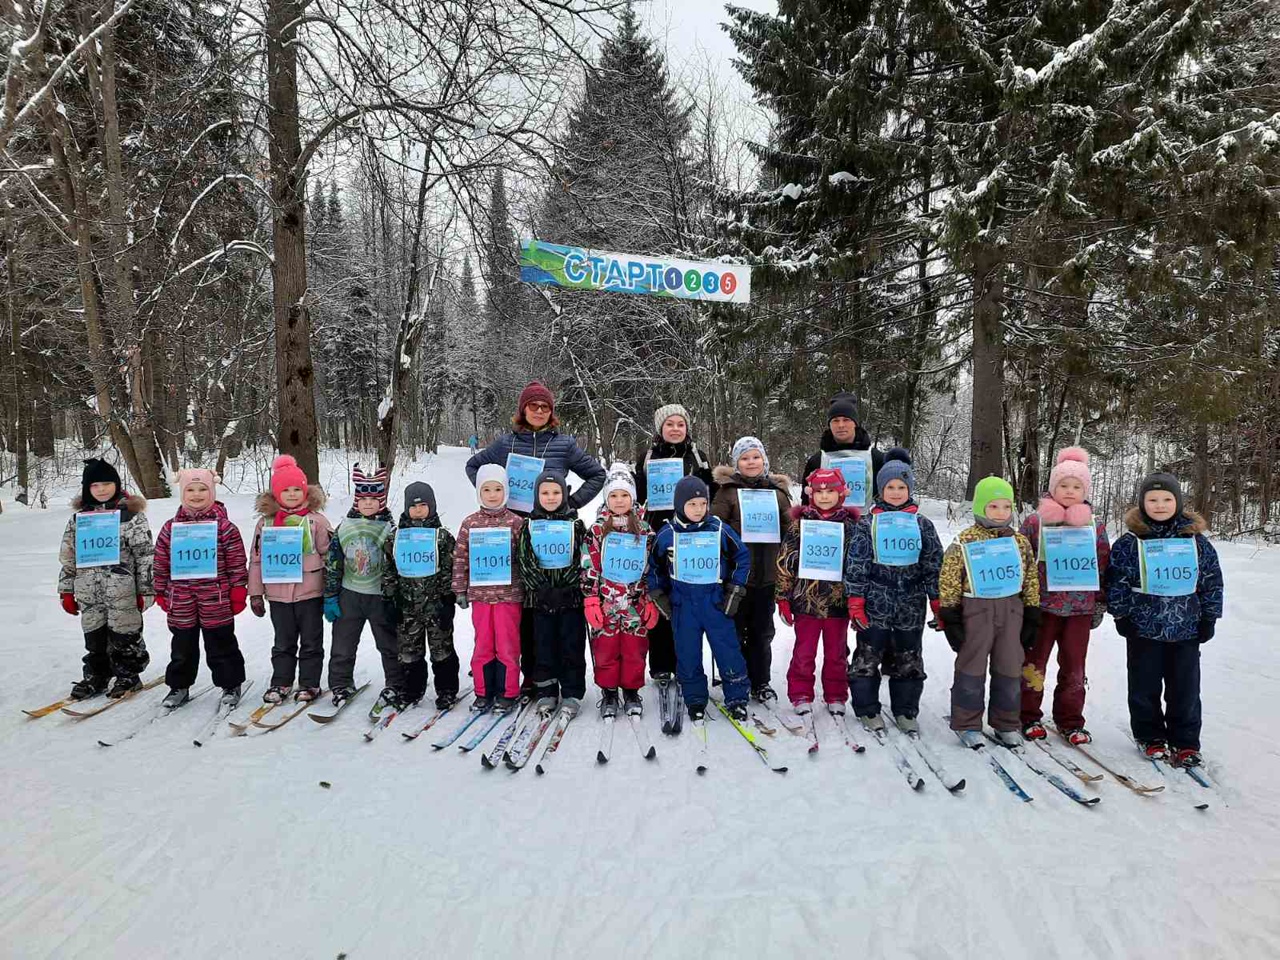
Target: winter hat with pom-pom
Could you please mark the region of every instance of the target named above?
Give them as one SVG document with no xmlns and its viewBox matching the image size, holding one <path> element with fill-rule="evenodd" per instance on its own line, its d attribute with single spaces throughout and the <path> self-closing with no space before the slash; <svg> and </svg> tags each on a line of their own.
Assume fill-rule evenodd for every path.
<svg viewBox="0 0 1280 960">
<path fill-rule="evenodd" d="M 843 496 L 847 496 L 849 490 L 843 474 L 839 470 L 832 468 L 819 468 L 810 473 L 806 481 L 806 491 L 811 498 L 814 492 L 823 489 L 835 490 Z"/>
<path fill-rule="evenodd" d="M 886 454 L 886 460 L 876 475 L 876 486 L 877 492 L 882 491 L 887 483 L 893 480 L 900 480 L 907 486 L 909 497 L 914 498 L 916 483 L 911 457 L 908 451 L 903 448 L 895 447 Z"/>
<path fill-rule="evenodd" d="M 1087 451 L 1082 448 L 1073 446 L 1062 449 L 1058 452 L 1055 465 L 1051 470 L 1048 488 L 1050 496 L 1054 496 L 1059 482 L 1066 477 L 1078 479 L 1083 484 L 1083 500 L 1089 500 L 1091 495 L 1091 474 L 1088 466 L 1090 457 Z"/>
<path fill-rule="evenodd" d="M 270 487 L 273 496 L 279 501 L 284 490 L 290 487 L 300 487 L 305 497 L 308 492 L 308 485 L 305 473 L 298 465 L 294 457 L 289 455 L 279 455 L 272 461 Z"/>
</svg>

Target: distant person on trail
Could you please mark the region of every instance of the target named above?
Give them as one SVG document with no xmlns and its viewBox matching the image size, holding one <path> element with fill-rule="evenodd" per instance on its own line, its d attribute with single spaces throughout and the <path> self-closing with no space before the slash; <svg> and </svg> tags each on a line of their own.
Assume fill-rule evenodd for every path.
<svg viewBox="0 0 1280 960">
<path fill-rule="evenodd" d="M 566 477 L 572 472 L 582 479 L 582 485 L 570 493 L 567 504 L 575 511 L 592 501 L 605 484 L 606 472 L 599 462 L 583 450 L 572 436 L 559 433 L 552 393 L 543 383 L 533 380 L 521 393 L 511 432 L 506 433 L 470 458 L 466 466 L 467 477 L 475 484 L 478 470 L 487 463 L 503 467 L 508 477 L 508 509 L 526 519 L 535 507 L 535 482 L 544 471 L 551 471 Z M 535 649 L 532 616 L 521 620 L 521 673 L 526 681 L 521 694 L 532 695 Z"/>
<path fill-rule="evenodd" d="M 480 442 L 478 436 L 474 433 L 467 438 L 467 445 L 473 455 L 478 452 Z"/>
<path fill-rule="evenodd" d="M 832 454 L 838 455 L 846 451 L 870 451 L 871 461 L 869 480 L 877 475 L 885 459 L 881 451 L 872 447 L 869 434 L 860 422 L 857 397 L 853 393 L 841 391 L 835 394 L 829 405 L 827 428 L 823 432 L 818 451 L 809 456 L 801 469 L 799 476 L 805 479 L 822 466 L 834 466 Z M 802 492 L 801 505 L 809 505 L 809 493 Z M 873 498 L 868 496 L 866 503 L 856 504 L 861 509 L 867 507 Z"/>
</svg>

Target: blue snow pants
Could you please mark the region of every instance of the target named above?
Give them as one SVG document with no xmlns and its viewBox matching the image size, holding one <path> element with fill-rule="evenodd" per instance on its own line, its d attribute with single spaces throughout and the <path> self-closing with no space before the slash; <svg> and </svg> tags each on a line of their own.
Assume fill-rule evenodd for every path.
<svg viewBox="0 0 1280 960">
<path fill-rule="evenodd" d="M 716 604 L 723 592 L 719 587 L 697 591 L 672 591 L 672 622 L 675 641 L 678 678 L 685 703 L 691 706 L 705 706 L 708 700 L 708 685 L 703 667 L 702 638 L 705 633 L 722 678 L 726 705 L 744 704 L 748 701 L 749 687 L 747 669 L 734 623 Z"/>
</svg>

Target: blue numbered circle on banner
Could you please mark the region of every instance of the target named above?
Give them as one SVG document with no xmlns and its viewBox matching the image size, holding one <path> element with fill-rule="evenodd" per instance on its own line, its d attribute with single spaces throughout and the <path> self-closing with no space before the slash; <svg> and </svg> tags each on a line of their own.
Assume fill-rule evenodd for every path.
<svg viewBox="0 0 1280 960">
<path fill-rule="evenodd" d="M 831 521 L 801 520 L 800 555 L 798 574 L 799 578 L 834 582 L 843 579 L 845 524 Z"/>
<path fill-rule="evenodd" d="M 118 510 L 107 511 L 78 513 L 76 517 L 75 534 L 76 564 L 77 568 L 117 565 L 120 561 L 120 514 Z"/>
<path fill-rule="evenodd" d="M 437 528 L 403 527 L 396 530 L 395 551 L 396 569 L 400 576 L 416 579 L 431 577 L 438 573 L 438 532 Z"/>
<path fill-rule="evenodd" d="M 505 527 L 493 528 L 474 528 L 469 531 L 469 578 L 471 586 L 505 586 L 511 584 L 512 570 L 511 531 Z"/>
<path fill-rule="evenodd" d="M 1052 592 L 1083 591 L 1098 591 L 1100 587 L 1096 534 L 1092 527 L 1041 527 L 1040 560 L 1044 565 L 1046 590 Z"/>
<path fill-rule="evenodd" d="M 916 514 L 896 511 L 874 514 L 872 521 L 872 534 L 875 562 L 881 565 L 900 567 L 918 564 L 922 546 L 922 539 L 919 523 Z"/>
<path fill-rule="evenodd" d="M 781 539 L 780 534 L 780 521 L 778 500 L 776 492 L 772 490 L 757 490 L 738 488 L 738 493 L 742 540 L 747 543 L 779 543 Z"/>
<path fill-rule="evenodd" d="M 840 471 L 849 489 L 843 505 L 862 508 L 870 504 L 871 498 L 871 475 L 872 459 L 869 451 L 835 451 L 824 453 L 822 459 L 823 465 Z"/>
<path fill-rule="evenodd" d="M 684 460 L 676 458 L 652 459 L 645 465 L 646 483 L 646 506 L 648 510 L 668 511 L 674 509 L 674 491 L 676 484 L 684 477 Z"/>
<path fill-rule="evenodd" d="M 508 457 L 506 467 L 508 478 L 508 506 L 514 510 L 526 513 L 533 511 L 536 500 L 536 479 L 545 467 L 545 459 L 510 453 Z"/>
<path fill-rule="evenodd" d="M 1198 584 L 1199 567 L 1197 542 L 1190 537 L 1152 540 L 1139 540 L 1140 554 L 1140 592 L 1153 596 L 1164 597 L 1186 596 L 1195 592 Z"/>
<path fill-rule="evenodd" d="M 170 574 L 172 580 L 195 580 L 216 579 L 218 572 L 218 525 L 216 521 L 176 522 L 171 525 Z"/>
<path fill-rule="evenodd" d="M 259 543 L 262 577 L 264 584 L 302 583 L 304 574 L 303 565 L 303 539 L 304 531 L 301 526 L 268 526 L 261 530 Z"/>
<path fill-rule="evenodd" d="M 720 534 L 718 530 L 676 532 L 674 536 L 675 564 L 674 579 L 680 582 L 693 585 L 703 585 L 719 583 L 721 579 L 720 565 L 721 555 Z"/>
<path fill-rule="evenodd" d="M 572 564 L 573 534 L 573 524 L 568 521 L 557 521 L 541 519 L 529 521 L 531 545 L 539 566 L 543 569 L 565 569 Z"/>
<path fill-rule="evenodd" d="M 1022 557 L 1017 542 L 1013 537 L 999 537 L 992 539 L 962 544 L 971 597 L 985 599 L 999 599 L 1013 596 L 1021 592 L 1023 577 Z"/>
<path fill-rule="evenodd" d="M 632 584 L 638 582 L 644 574 L 646 563 L 646 537 L 615 532 L 609 532 L 604 539 L 601 564 L 601 575 L 607 580 L 619 583 Z"/>
</svg>

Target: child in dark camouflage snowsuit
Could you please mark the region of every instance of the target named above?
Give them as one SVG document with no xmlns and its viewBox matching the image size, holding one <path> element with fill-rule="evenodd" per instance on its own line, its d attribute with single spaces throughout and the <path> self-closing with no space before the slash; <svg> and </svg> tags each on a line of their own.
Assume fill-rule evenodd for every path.
<svg viewBox="0 0 1280 960">
<path fill-rule="evenodd" d="M 404 666 L 403 684 L 400 690 L 401 700 L 407 704 L 419 702 L 425 693 L 429 671 L 426 660 L 428 647 L 435 674 L 434 685 L 437 709 L 449 708 L 457 700 L 459 680 L 459 660 L 453 644 L 453 620 L 456 599 L 451 588 L 452 567 L 455 542 L 453 535 L 442 525 L 433 488 L 427 483 L 419 481 L 408 485 L 405 491 L 404 508 L 396 529 L 386 541 L 382 588 L 384 596 L 395 604 L 398 612 L 397 631 L 400 661 Z M 436 529 L 437 566 L 435 574 L 425 577 L 406 577 L 396 568 L 396 537 L 406 528 Z"/>
<path fill-rule="evenodd" d="M 142 635 L 143 623 L 142 612 L 154 602 L 152 535 L 145 515 L 146 499 L 124 492 L 116 469 L 102 459 L 85 460 L 81 496 L 71 502 L 76 512 L 116 511 L 120 512 L 119 563 L 108 566 L 76 567 L 76 513 L 69 519 L 59 550 L 61 569 L 57 585 L 65 612 L 81 616 L 86 648 L 82 679 L 72 686 L 72 698 L 81 699 L 101 693 L 115 677 L 107 696 L 117 698 L 140 686 L 140 674 L 150 661 Z"/>
<path fill-rule="evenodd" d="M 557 698 L 562 698 L 566 707 L 575 713 L 585 693 L 586 636 L 579 556 L 586 534 L 585 526 L 570 505 L 566 482 L 562 475 L 553 471 L 543 471 L 535 482 L 536 503 L 529 520 L 520 531 L 516 547 L 516 558 L 524 586 L 525 608 L 533 618 L 535 639 L 534 682 L 540 710 L 549 709 Z M 569 522 L 574 527 L 567 561 L 564 566 L 543 567 L 535 551 L 532 536 L 532 525 L 538 521 Z"/>
</svg>

